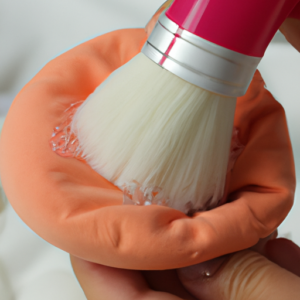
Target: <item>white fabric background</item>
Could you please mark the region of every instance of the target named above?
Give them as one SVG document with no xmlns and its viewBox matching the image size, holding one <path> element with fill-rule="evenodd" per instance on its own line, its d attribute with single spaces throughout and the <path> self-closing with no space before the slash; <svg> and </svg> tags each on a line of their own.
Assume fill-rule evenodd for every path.
<svg viewBox="0 0 300 300">
<path fill-rule="evenodd" d="M 25 83 L 29 81 L 42 66 L 51 59 L 71 47 L 99 34 L 120 28 L 143 27 L 151 17 L 155 11 L 164 1 L 160 0 L 143 1 L 139 0 L 105 0 L 25 0 L 0 0 L 0 126 L 3 121 L 12 100 Z M 74 277 L 70 266 L 68 254 L 50 245 L 38 237 L 24 225 L 9 205 L 4 210 L 0 199 L 0 300 L 80 300 L 85 298 Z M 278 35 L 269 48 L 259 68 L 267 84 L 268 88 L 286 109 L 298 170 L 300 165 L 299 157 L 300 149 L 299 129 L 300 125 L 299 115 L 300 101 L 300 54 L 289 45 Z M 299 226 L 300 204 L 296 196 L 296 203 L 290 215 L 280 228 L 280 234 L 291 238 L 300 245 L 300 235 Z"/>
</svg>

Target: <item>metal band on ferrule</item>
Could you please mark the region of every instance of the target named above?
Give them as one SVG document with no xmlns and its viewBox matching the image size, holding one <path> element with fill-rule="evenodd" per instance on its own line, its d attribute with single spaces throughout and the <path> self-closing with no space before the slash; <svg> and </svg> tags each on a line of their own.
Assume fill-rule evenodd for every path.
<svg viewBox="0 0 300 300">
<path fill-rule="evenodd" d="M 246 92 L 261 58 L 244 55 L 217 45 L 199 37 L 185 30 L 180 29 L 178 25 L 171 21 L 163 12 L 142 50 L 145 55 L 156 63 L 177 76 L 197 86 L 215 93 L 231 97 L 238 97 L 244 95 Z"/>
</svg>

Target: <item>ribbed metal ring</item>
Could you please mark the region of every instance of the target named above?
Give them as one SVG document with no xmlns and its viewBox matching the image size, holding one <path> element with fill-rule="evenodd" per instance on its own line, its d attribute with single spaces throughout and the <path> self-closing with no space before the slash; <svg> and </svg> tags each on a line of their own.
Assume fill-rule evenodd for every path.
<svg viewBox="0 0 300 300">
<path fill-rule="evenodd" d="M 148 57 L 156 63 L 179 77 L 191 83 L 209 91 L 223 95 L 233 97 L 243 96 L 246 92 L 261 58 L 244 55 L 217 45 L 199 37 L 185 30 L 180 29 L 178 25 L 172 21 L 163 13 L 160 18 L 143 48 L 142 52 Z"/>
</svg>

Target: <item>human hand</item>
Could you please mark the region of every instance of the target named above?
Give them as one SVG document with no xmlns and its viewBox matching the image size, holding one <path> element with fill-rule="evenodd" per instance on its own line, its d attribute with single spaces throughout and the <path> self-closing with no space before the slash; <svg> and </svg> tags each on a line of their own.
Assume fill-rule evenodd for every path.
<svg viewBox="0 0 300 300">
<path fill-rule="evenodd" d="M 178 270 L 178 274 L 185 288 L 199 299 L 204 300 L 224 299 L 225 300 L 258 300 L 262 299 L 267 300 L 287 299 L 291 300 L 300 298 L 300 248 L 289 240 L 282 239 L 268 241 L 264 250 L 266 257 L 252 250 L 247 250 L 239 252 L 222 260 L 218 259 L 202 264 L 185 268 Z M 219 269 L 213 276 L 209 277 L 203 276 L 203 271 L 212 268 L 220 267 Z"/>
<path fill-rule="evenodd" d="M 77 258 L 71 257 L 74 270 L 88 300 L 110 300 L 119 299 L 142 300 L 146 299 L 165 300 L 175 300 L 184 299 L 193 300 L 197 299 L 206 300 L 253 300 L 299 299 L 300 293 L 300 254 L 300 248 L 286 239 L 265 240 L 257 245 L 256 250 L 265 252 L 267 258 L 257 252 L 250 250 L 241 251 L 229 256 L 218 258 L 209 262 L 177 270 L 181 283 L 191 294 L 179 287 L 180 283 L 173 278 L 173 291 L 176 296 L 166 291 L 170 290 L 170 274 L 165 273 L 166 280 L 160 284 L 165 286 L 162 292 L 151 290 L 148 286 L 154 284 L 146 281 L 140 272 L 136 271 L 111 268 L 87 262 Z M 214 270 L 209 277 L 203 275 L 208 270 Z"/>
<path fill-rule="evenodd" d="M 176 294 L 180 294 L 180 297 L 165 291 L 168 284 L 169 275 L 165 282 L 161 282 L 164 286 L 163 291 L 150 289 L 149 285 L 142 273 L 143 272 L 132 270 L 128 270 L 109 267 L 86 261 L 71 255 L 71 262 L 76 276 L 88 300 L 120 300 L 118 299 L 127 300 L 178 300 L 182 299 L 191 300 L 197 300 L 181 287 L 180 292 L 178 292 L 178 288 Z M 179 281 L 177 277 L 177 284 Z"/>
<path fill-rule="evenodd" d="M 293 46 L 300 52 L 300 20 L 293 18 L 287 18 L 283 23 L 280 28 L 281 33 L 283 34 L 289 43 Z"/>
</svg>

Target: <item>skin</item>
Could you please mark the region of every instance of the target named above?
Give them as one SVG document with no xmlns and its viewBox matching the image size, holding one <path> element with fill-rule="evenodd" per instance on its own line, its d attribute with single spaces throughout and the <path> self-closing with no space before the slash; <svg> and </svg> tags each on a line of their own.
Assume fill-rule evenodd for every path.
<svg viewBox="0 0 300 300">
<path fill-rule="evenodd" d="M 141 272 L 129 270 L 112 268 L 97 264 L 85 261 L 81 259 L 71 256 L 71 261 L 73 269 L 82 288 L 88 300 L 111 300 L 115 299 L 134 300 L 178 300 L 184 299 L 164 292 L 157 292 L 150 289 L 145 279 L 142 275 Z M 187 299 L 196 299 L 194 298 L 184 298 Z"/>
<path fill-rule="evenodd" d="M 281 33 L 285 36 L 286 40 L 296 49 L 300 52 L 300 20 L 292 18 L 288 18 L 282 25 L 280 28 Z"/>
<path fill-rule="evenodd" d="M 296 275 L 300 273 L 300 248 L 291 242 L 285 239 L 273 239 L 272 237 L 262 240 L 251 250 L 241 251 L 229 256 L 224 257 L 213 264 L 218 265 L 217 271 L 210 277 L 205 277 L 194 271 L 202 270 L 202 264 L 177 270 L 178 276 L 183 286 L 188 292 L 180 296 L 176 296 L 169 293 L 151 290 L 142 273 L 136 271 L 117 269 L 87 262 L 71 255 L 71 260 L 75 274 L 85 293 L 88 300 L 115 300 L 119 299 L 130 300 L 148 300 L 152 299 L 161 300 L 195 299 L 208 300 L 265 300 L 270 299 L 275 300 L 286 299 L 293 300 L 299 299 L 300 293 L 300 277 Z M 262 251 L 266 256 L 263 255 L 256 251 Z"/>
<path fill-rule="evenodd" d="M 283 239 L 278 239 L 267 243 L 266 251 L 267 257 L 253 251 L 247 250 L 239 252 L 231 256 L 231 258 L 222 265 L 219 271 L 210 279 L 199 277 L 191 280 L 184 272 L 184 269 L 179 270 L 179 276 L 186 289 L 195 295 L 197 299 L 206 300 L 224 299 L 225 300 L 266 300 L 270 299 L 275 300 L 286 299 L 293 300 L 299 299 L 300 295 L 300 278 L 296 275 L 300 270 L 300 248 L 290 241 Z M 270 249 L 273 253 L 273 258 L 279 263 L 276 264 L 270 261 Z M 294 269 L 290 265 L 287 267 L 288 260 L 293 261 Z M 274 253 L 277 253 L 275 259 Z"/>
</svg>

